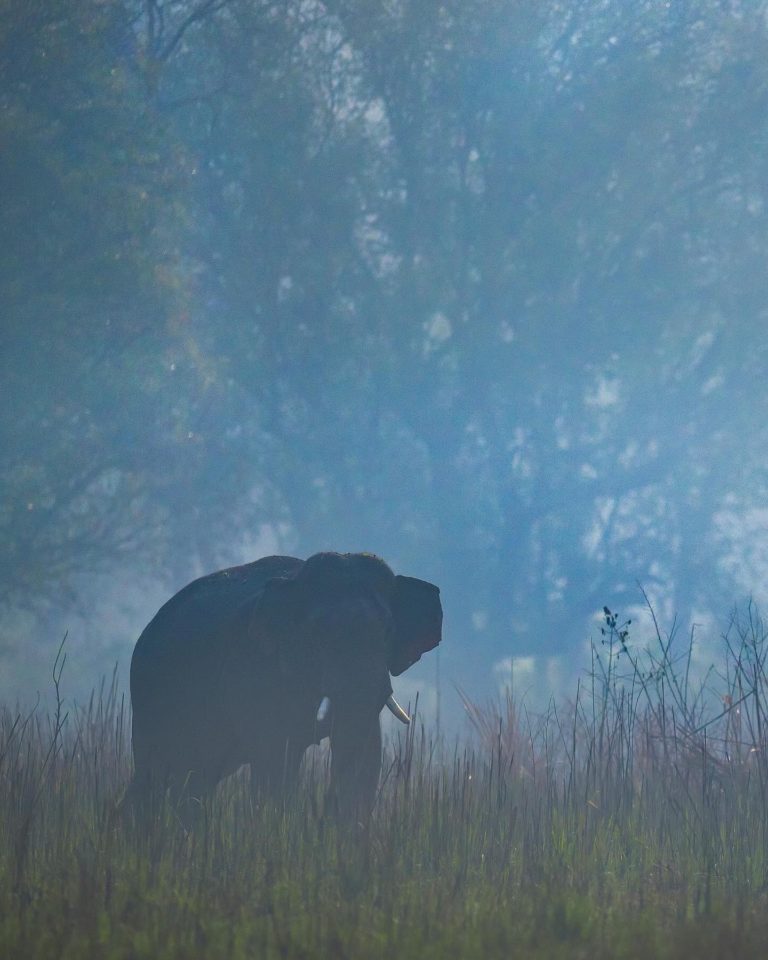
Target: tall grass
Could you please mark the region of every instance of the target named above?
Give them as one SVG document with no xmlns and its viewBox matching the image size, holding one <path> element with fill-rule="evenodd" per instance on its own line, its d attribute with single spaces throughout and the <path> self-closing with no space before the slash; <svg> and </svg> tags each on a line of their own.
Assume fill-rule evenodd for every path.
<svg viewBox="0 0 768 960">
<path fill-rule="evenodd" d="M 692 639 L 657 632 L 652 648 L 635 649 L 627 625 L 606 609 L 602 642 L 594 645 L 591 672 L 578 684 L 571 699 L 534 714 L 511 698 L 484 707 L 464 699 L 472 731 L 463 741 L 439 742 L 419 722 L 388 745 L 377 810 L 370 824 L 339 824 L 323 810 L 323 754 L 310 757 L 301 793 L 280 807 L 253 804 L 243 775 L 223 783 L 192 833 L 185 833 L 170 807 L 152 827 L 140 833 L 122 820 L 117 802 L 130 776 L 127 708 L 113 679 L 82 708 L 66 711 L 60 697 L 61 655 L 53 672 L 58 706 L 50 716 L 4 709 L 0 718 L 0 957 L 190 958 L 431 957 L 751 957 L 765 953 L 768 869 L 766 731 L 766 634 L 753 608 L 734 620 L 723 641 L 723 659 L 704 677 L 693 676 Z"/>
</svg>

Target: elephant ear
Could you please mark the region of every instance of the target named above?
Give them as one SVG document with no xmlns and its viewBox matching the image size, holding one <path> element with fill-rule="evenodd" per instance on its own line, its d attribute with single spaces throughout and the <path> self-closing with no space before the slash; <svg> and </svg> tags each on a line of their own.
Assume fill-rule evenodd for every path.
<svg viewBox="0 0 768 960">
<path fill-rule="evenodd" d="M 420 579 L 397 575 L 392 600 L 392 613 L 394 624 L 394 637 L 388 666 L 391 674 L 397 676 L 420 659 L 423 654 L 434 648 L 440 643 L 443 614 L 438 587 Z"/>
</svg>

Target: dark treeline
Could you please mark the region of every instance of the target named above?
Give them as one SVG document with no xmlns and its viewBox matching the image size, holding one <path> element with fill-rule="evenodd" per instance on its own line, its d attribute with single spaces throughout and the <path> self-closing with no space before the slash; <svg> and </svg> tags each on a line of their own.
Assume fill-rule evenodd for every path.
<svg viewBox="0 0 768 960">
<path fill-rule="evenodd" d="M 267 528 L 284 552 L 371 549 L 399 568 L 441 583 L 447 616 L 446 662 L 463 663 L 470 643 L 481 645 L 471 667 L 485 673 L 502 654 L 557 651 L 582 639 L 593 610 L 636 603 L 638 579 L 657 602 L 686 621 L 765 588 L 768 421 L 768 208 L 768 42 L 765 3 L 463 0 L 0 0 L 0 316 L 0 479 L 0 577 L 4 610 L 89 604 L 89 576 L 134 568 L 174 589 L 197 572 L 244 559 L 248 544 Z"/>
</svg>

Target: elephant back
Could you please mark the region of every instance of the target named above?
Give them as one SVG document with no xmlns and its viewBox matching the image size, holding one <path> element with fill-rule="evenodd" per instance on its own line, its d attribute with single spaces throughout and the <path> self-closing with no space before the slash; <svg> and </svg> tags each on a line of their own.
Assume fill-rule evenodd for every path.
<svg viewBox="0 0 768 960">
<path fill-rule="evenodd" d="M 131 662 L 131 692 L 134 699 L 149 688 L 168 683 L 173 673 L 203 670 L 225 652 L 220 649 L 222 638 L 234 635 L 226 628 L 234 622 L 244 606 L 261 595 L 267 582 L 277 577 L 292 577 L 302 568 L 303 560 L 286 556 L 270 556 L 251 563 L 218 571 L 198 579 L 187 585 L 163 605 L 144 630 L 136 643 Z"/>
</svg>

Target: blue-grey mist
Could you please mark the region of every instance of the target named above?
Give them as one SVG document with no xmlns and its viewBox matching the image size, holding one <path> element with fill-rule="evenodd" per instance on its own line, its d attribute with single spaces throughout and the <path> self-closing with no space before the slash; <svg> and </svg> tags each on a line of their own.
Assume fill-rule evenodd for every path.
<svg viewBox="0 0 768 960">
<path fill-rule="evenodd" d="M 68 630 L 64 691 L 80 698 L 116 663 L 123 683 L 135 637 L 165 599 L 195 576 L 276 551 L 305 557 L 318 550 L 375 551 L 396 570 L 440 584 L 445 614 L 444 644 L 394 684 L 401 703 L 420 698 L 424 717 L 452 731 L 461 725 L 457 687 L 482 700 L 509 687 L 538 700 L 570 691 L 599 632 L 603 605 L 633 619 L 631 639 L 641 645 L 652 629 L 641 586 L 665 629 L 696 627 L 698 662 L 708 662 L 734 604 L 768 600 L 768 73 L 766 3 L 483 2 L 364 5 L 290 2 L 279 6 L 234 0 L 190 21 L 191 3 L 171 4 L 161 25 L 132 0 L 53 2 L 38 15 L 0 28 L 4 158 L 0 163 L 0 446 L 0 694 L 26 702 L 50 691 L 50 668 L 61 637 Z"/>
</svg>

